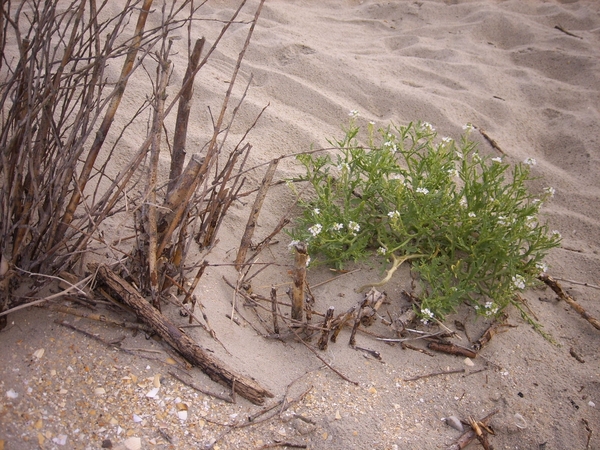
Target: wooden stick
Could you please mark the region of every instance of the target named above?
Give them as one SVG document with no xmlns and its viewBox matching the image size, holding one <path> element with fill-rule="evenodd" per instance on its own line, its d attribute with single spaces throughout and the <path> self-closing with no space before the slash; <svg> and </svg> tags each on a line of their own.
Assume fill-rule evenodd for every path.
<svg viewBox="0 0 600 450">
<path fill-rule="evenodd" d="M 489 134 L 484 130 L 476 126 L 474 126 L 480 133 L 490 144 L 491 146 L 503 155 L 507 155 L 506 154 L 493 138 L 491 138 Z"/>
<path fill-rule="evenodd" d="M 168 59 L 171 40 L 168 46 L 164 47 L 159 56 L 159 64 L 157 70 L 157 89 L 155 93 L 154 117 L 151 131 L 152 137 L 150 160 L 148 168 L 148 201 L 146 209 L 147 213 L 146 219 L 147 221 L 146 228 L 148 235 L 147 257 L 151 295 L 153 304 L 160 312 L 159 284 L 157 261 L 159 257 L 158 250 L 158 237 L 157 225 L 158 219 L 156 190 L 157 190 L 158 167 L 161 145 L 161 131 L 163 127 L 164 119 L 164 108 L 170 63 Z M 146 252 L 145 247 L 145 243 L 141 243 L 144 247 L 140 249 L 142 255 Z"/>
<path fill-rule="evenodd" d="M 368 296 L 365 296 L 365 297 L 361 303 L 356 314 L 355 320 L 351 333 L 349 341 L 349 346 L 354 347 L 356 343 L 356 339 L 355 338 L 356 332 L 361 322 L 361 316 L 364 309 L 367 305 L 369 300 Z"/>
<path fill-rule="evenodd" d="M 555 279 L 550 276 L 546 274 L 541 274 L 538 278 L 548 285 L 559 297 L 567 303 L 585 319 L 590 323 L 597 329 L 600 330 L 600 321 L 592 316 L 580 305 L 569 295 L 564 291 L 559 283 Z"/>
<path fill-rule="evenodd" d="M 463 356 L 471 358 L 475 358 L 477 355 L 477 353 L 473 351 L 466 348 L 449 343 L 435 342 L 430 342 L 427 347 L 433 350 L 450 354 L 457 356 Z"/>
<path fill-rule="evenodd" d="M 322 332 L 320 338 L 318 342 L 318 348 L 323 351 L 327 349 L 328 342 L 331 325 L 333 318 L 334 310 L 335 310 L 334 306 L 330 306 L 327 311 L 324 320 L 322 328 Z"/>
<path fill-rule="evenodd" d="M 556 25 L 554 28 L 568 35 L 579 39 L 583 39 L 583 37 L 576 35 L 570 32 L 565 29 L 560 25 Z"/>
<path fill-rule="evenodd" d="M 273 324 L 274 332 L 278 336 L 280 332 L 278 323 L 277 298 L 277 292 L 275 287 L 272 287 L 271 290 L 270 294 L 272 309 Z"/>
<path fill-rule="evenodd" d="M 112 98 L 103 120 L 97 132 L 96 137 L 89 151 L 81 173 L 78 179 L 76 189 L 74 189 L 71 198 L 55 234 L 53 240 L 54 244 L 62 240 L 67 230 L 69 224 L 72 222 L 75 211 L 80 202 L 82 193 L 92 172 L 94 164 L 114 119 L 117 110 L 119 106 L 140 47 L 147 17 L 154 0 L 144 0 L 138 19 L 133 40 L 123 66 L 120 77 L 115 88 L 115 93 Z"/>
<path fill-rule="evenodd" d="M 436 372 L 404 379 L 405 382 L 414 381 L 424 378 L 426 378 L 444 375 L 460 373 L 464 373 L 466 369 L 462 368 L 464 369 L 459 369 L 444 371 Z"/>
<path fill-rule="evenodd" d="M 306 269 L 308 258 L 307 246 L 305 242 L 300 242 L 293 245 L 296 251 L 295 260 L 295 267 L 292 273 L 293 278 L 292 297 L 292 304 L 291 319 L 302 322 L 303 318 L 305 295 Z"/>
<path fill-rule="evenodd" d="M 235 262 L 237 271 L 241 270 L 242 264 L 245 261 L 247 252 L 251 244 L 251 240 L 253 236 L 261 209 L 276 170 L 280 158 L 276 158 L 270 163 L 261 183 L 260 188 L 256 196 L 254 204 L 248 219 L 243 237 L 242 237 Z"/>
<path fill-rule="evenodd" d="M 202 51 L 206 38 L 196 39 L 193 51 L 188 62 L 188 66 L 185 74 L 183 80 L 179 102 L 174 137 L 168 188 L 168 192 L 172 190 L 175 186 L 178 178 L 182 172 L 186 154 L 186 150 L 187 130 L 191 105 L 191 101 L 194 89 L 194 80 Z"/>
<path fill-rule="evenodd" d="M 103 314 L 89 313 L 72 308 L 60 305 L 51 308 L 62 313 L 73 315 L 91 320 L 97 321 L 125 328 L 147 332 L 153 331 L 150 328 L 143 324 L 129 322 L 124 320 L 117 320 L 109 317 Z"/>
<path fill-rule="evenodd" d="M 272 393 L 260 386 L 256 381 L 243 375 L 237 374 L 212 356 L 169 321 L 158 311 L 154 308 L 128 283 L 105 266 L 99 266 L 97 269 L 98 281 L 112 290 L 119 299 L 132 308 L 140 319 L 146 323 L 192 364 L 197 366 L 213 380 L 230 388 L 236 383 L 236 389 L 239 394 L 253 403 L 260 405 L 264 402 L 265 397 L 273 397 Z"/>
</svg>

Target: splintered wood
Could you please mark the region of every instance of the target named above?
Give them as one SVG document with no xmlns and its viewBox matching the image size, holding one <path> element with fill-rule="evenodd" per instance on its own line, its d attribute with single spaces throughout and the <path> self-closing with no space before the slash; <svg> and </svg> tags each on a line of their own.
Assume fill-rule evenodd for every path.
<svg viewBox="0 0 600 450">
<path fill-rule="evenodd" d="M 296 251 L 295 258 L 295 266 L 292 272 L 293 283 L 292 292 L 292 305 L 291 318 L 299 322 L 303 321 L 303 316 L 305 297 L 306 273 L 306 269 L 309 257 L 306 243 L 302 242 L 299 242 L 294 245 Z"/>
</svg>

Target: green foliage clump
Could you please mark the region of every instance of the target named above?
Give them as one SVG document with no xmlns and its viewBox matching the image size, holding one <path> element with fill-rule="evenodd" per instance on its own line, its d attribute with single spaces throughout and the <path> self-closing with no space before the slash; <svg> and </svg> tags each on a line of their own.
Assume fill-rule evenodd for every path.
<svg viewBox="0 0 600 450">
<path fill-rule="evenodd" d="M 302 214 L 291 233 L 295 239 L 307 241 L 310 252 L 339 267 L 348 261 L 355 261 L 373 254 L 391 261 L 390 275 L 402 262 L 410 259 L 423 288 L 420 312 L 422 319 L 442 318 L 464 302 L 471 304 L 481 314 L 489 316 L 497 314 L 510 303 L 515 293 L 533 284 L 540 273 L 546 270 L 543 260 L 549 249 L 559 245 L 561 236 L 537 220 L 541 206 L 555 191 L 548 187 L 537 199 L 526 188 L 533 159 L 511 166 L 496 158 L 482 157 L 468 137 L 470 125 L 459 143 L 449 138 L 439 139 L 429 123 L 411 123 L 403 127 L 389 127 L 376 133 L 372 124 L 368 126 L 365 146 L 359 143 L 359 129 L 353 117 L 344 138 L 334 143 L 338 150 L 334 155 L 303 154 L 298 158 L 306 170 L 304 179 L 312 185 L 315 194 L 310 200 L 301 199 Z"/>
</svg>

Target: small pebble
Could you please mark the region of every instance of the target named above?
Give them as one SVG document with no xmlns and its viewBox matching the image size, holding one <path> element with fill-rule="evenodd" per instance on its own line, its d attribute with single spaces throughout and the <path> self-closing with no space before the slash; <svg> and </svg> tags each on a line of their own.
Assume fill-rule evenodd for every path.
<svg viewBox="0 0 600 450">
<path fill-rule="evenodd" d="M 450 416 L 444 419 L 443 419 L 446 423 L 446 424 L 460 432 L 464 432 L 464 428 L 462 422 L 455 416 Z"/>
<path fill-rule="evenodd" d="M 5 393 L 8 398 L 14 399 L 18 397 L 20 395 L 12 389 L 11 389 Z"/>
<path fill-rule="evenodd" d="M 589 401 L 588 404 L 589 406 L 593 408 L 594 407 L 596 406 L 594 402 L 593 401 Z"/>
</svg>

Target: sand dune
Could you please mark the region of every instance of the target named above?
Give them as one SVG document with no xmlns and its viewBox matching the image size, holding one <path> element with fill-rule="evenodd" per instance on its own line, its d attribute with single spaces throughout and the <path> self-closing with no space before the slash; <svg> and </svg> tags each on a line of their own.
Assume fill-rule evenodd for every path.
<svg viewBox="0 0 600 450">
<path fill-rule="evenodd" d="M 240 135 L 264 106 L 271 104 L 248 138 L 254 148 L 252 163 L 266 162 L 276 157 L 328 145 L 326 139 L 339 137 L 351 109 L 359 111 L 359 123 L 374 122 L 378 127 L 420 120 L 432 123 L 440 135 L 458 139 L 466 122 L 485 130 L 501 147 L 506 161 L 515 163 L 535 157 L 533 192 L 553 185 L 557 196 L 542 210 L 551 227 L 563 235 L 563 246 L 549 254 L 550 275 L 600 285 L 600 5 L 597 0 L 456 0 L 386 1 L 364 0 L 267 0 L 241 71 L 242 81 L 233 93 L 239 100 L 243 82 L 253 77 L 248 96 L 231 133 Z M 381 351 L 385 365 L 347 347 L 345 337 L 323 356 L 360 385 L 355 388 L 327 370 L 315 371 L 301 383 L 315 386 L 313 393 L 294 410 L 315 422 L 315 429 L 305 434 L 286 422 L 232 433 L 221 442 L 220 448 L 256 448 L 277 438 L 306 444 L 311 449 L 444 449 L 460 435 L 439 420 L 450 415 L 481 416 L 497 408 L 495 448 L 528 449 L 584 449 L 588 435 L 582 419 L 594 430 L 590 448 L 600 448 L 600 351 L 600 333 L 544 289 L 526 293 L 534 313 L 561 346 L 550 345 L 512 310 L 509 321 L 519 326 L 497 337 L 475 362 L 481 372 L 467 377 L 453 375 L 404 383 L 406 376 L 465 366 L 461 359 L 404 351 L 364 337 L 361 345 Z M 264 340 L 247 327 L 235 327 L 223 316 L 230 311 L 231 290 L 222 283 L 220 275 L 234 273 L 212 268 L 198 287 L 216 331 L 229 353 L 211 343 L 216 355 L 253 376 L 280 397 L 293 379 L 322 365 L 302 345 Z M 246 24 L 235 24 L 231 38 L 218 48 L 215 59 L 197 82 L 193 109 L 194 125 L 189 128 L 190 149 L 200 149 L 211 131 L 207 105 L 218 104 L 247 32 Z M 360 297 L 352 290 L 378 274 L 363 265 L 361 272 L 316 291 L 318 309 L 324 312 L 331 302 L 341 311 Z M 232 210 L 213 257 L 230 263 L 245 223 L 248 209 L 238 204 Z M 186 425 L 189 434 L 174 426 L 172 433 L 180 438 L 178 448 L 198 448 L 220 432 L 195 415 L 202 408 L 198 399 Z M 257 233 L 264 235 L 293 204 L 294 196 L 284 186 L 271 190 L 263 209 Z M 565 286 L 594 317 L 600 317 L 599 290 L 567 282 Z M 227 19 L 239 1 L 210 0 L 202 9 L 205 18 Z M 151 84 L 142 80 L 129 88 L 134 98 L 119 111 L 122 121 L 136 110 L 135 98 L 143 99 Z M 227 416 L 253 411 L 249 405 L 232 406 L 212 401 L 209 414 Z M 285 268 L 265 272 L 262 288 L 288 281 Z M 393 302 L 411 279 L 402 270 L 388 289 Z M 173 89 L 180 85 L 185 67 L 184 49 L 174 59 Z M 194 32 L 213 40 L 220 24 L 200 21 Z M 498 152 L 476 129 L 471 135 L 483 153 L 498 156 Z M 278 178 L 299 174 L 301 169 L 290 159 L 281 162 Z M 11 333 L 15 342 L 34 328 L 25 318 Z M 155 429 L 129 426 L 147 442 L 157 436 Z M 272 250 L 272 256 L 287 263 L 290 257 L 283 242 Z M 92 434 L 119 440 L 109 425 L 102 431 L 90 425 Z M 38 329 L 28 345 L 33 349 L 44 344 L 44 330 Z M 325 271 L 310 273 L 312 283 L 331 276 Z M 585 363 L 576 362 L 569 353 L 570 347 L 583 356 Z M 248 7 L 241 13 L 242 20 L 249 21 L 255 11 Z M 486 324 L 466 322 L 474 335 Z M 515 414 L 520 414 L 528 425 L 524 428 L 515 425 Z M 149 23 L 160 23 L 159 10 Z M 455 318 L 463 321 L 468 313 L 462 311 Z M 148 363 L 129 362 L 134 369 Z M 135 148 L 135 136 L 129 136 L 131 147 Z M 187 30 L 178 31 L 185 42 Z M 164 370 L 153 363 L 153 370 Z"/>
</svg>

